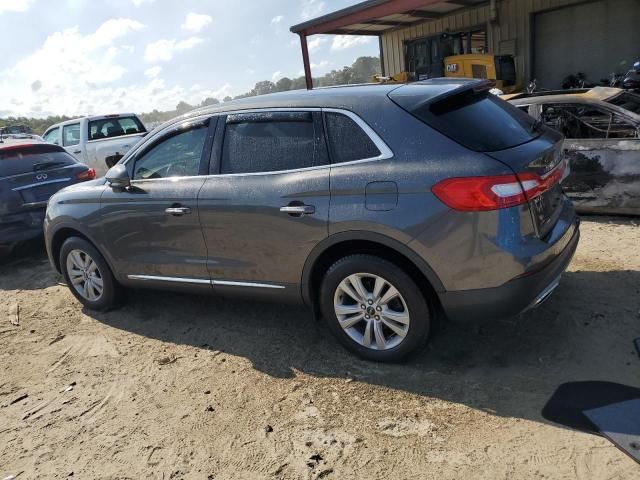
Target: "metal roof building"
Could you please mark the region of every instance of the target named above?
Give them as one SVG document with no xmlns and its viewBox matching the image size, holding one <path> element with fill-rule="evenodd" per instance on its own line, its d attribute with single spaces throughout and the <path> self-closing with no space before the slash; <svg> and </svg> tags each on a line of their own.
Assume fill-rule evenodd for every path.
<svg viewBox="0 0 640 480">
<path fill-rule="evenodd" d="M 442 61 L 445 56 L 461 53 L 484 53 L 513 56 L 519 85 L 523 85 L 533 78 L 537 78 L 539 87 L 556 89 L 567 75 L 584 72 L 590 82 L 597 83 L 614 72 L 624 73 L 640 55 L 637 42 L 640 19 L 640 0 L 369 0 L 291 27 L 291 31 L 300 36 L 307 87 L 312 88 L 307 38 L 318 34 L 369 35 L 378 36 L 383 75 L 393 75 L 407 71 L 421 77 L 443 76 Z"/>
</svg>

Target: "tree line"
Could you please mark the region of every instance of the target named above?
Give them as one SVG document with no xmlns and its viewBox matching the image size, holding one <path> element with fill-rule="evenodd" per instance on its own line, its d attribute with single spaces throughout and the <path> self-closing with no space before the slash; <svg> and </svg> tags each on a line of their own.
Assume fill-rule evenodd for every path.
<svg viewBox="0 0 640 480">
<path fill-rule="evenodd" d="M 356 59 L 351 66 L 345 66 L 341 69 L 334 70 L 320 77 L 314 78 L 314 87 L 365 83 L 370 82 L 373 76 L 380 73 L 380 63 L 378 57 L 364 56 Z M 234 97 L 227 96 L 221 101 L 226 102 L 238 99 L 272 93 L 306 88 L 304 75 L 292 79 L 287 77 L 281 78 L 275 82 L 267 80 L 260 81 L 249 91 Z M 219 104 L 220 100 L 210 96 L 195 106 L 183 101 L 179 102 L 175 109 L 170 111 L 159 111 L 155 109 L 150 112 L 139 114 L 141 120 L 146 124 L 156 124 L 185 113 L 196 108 Z M 78 117 L 70 117 L 57 115 L 44 118 L 8 117 L 0 120 L 0 127 L 12 125 L 28 125 L 35 134 L 42 134 L 50 125 Z"/>
</svg>

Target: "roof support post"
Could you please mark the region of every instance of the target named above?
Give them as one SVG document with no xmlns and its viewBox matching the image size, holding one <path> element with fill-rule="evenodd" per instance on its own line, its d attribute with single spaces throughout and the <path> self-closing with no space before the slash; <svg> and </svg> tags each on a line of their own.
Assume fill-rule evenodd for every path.
<svg viewBox="0 0 640 480">
<path fill-rule="evenodd" d="M 309 90 L 313 89 L 313 81 L 311 72 L 306 34 L 304 32 L 300 32 L 299 34 L 301 45 L 303 61 L 305 76 L 306 88 Z"/>
</svg>

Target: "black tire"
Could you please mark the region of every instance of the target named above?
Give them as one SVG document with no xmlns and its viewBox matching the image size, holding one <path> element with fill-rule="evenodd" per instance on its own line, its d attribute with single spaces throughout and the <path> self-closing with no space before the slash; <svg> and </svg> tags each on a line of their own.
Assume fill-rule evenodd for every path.
<svg viewBox="0 0 640 480">
<path fill-rule="evenodd" d="M 396 362 L 403 359 L 425 344 L 429 336 L 432 316 L 427 298 L 410 276 L 396 265 L 391 262 L 375 256 L 366 254 L 355 254 L 343 258 L 334 263 L 327 271 L 320 286 L 319 301 L 322 315 L 332 333 L 346 348 L 360 357 L 367 360 L 382 362 Z M 400 294 L 406 305 L 410 319 L 407 332 L 399 344 L 387 349 L 375 349 L 367 347 L 352 338 L 341 326 L 334 307 L 334 297 L 341 282 L 354 273 L 363 273 L 375 275 L 381 277 L 392 285 Z"/>
<path fill-rule="evenodd" d="M 120 305 L 122 294 L 122 288 L 115 279 L 112 272 L 104 258 L 92 244 L 82 238 L 76 237 L 70 237 L 63 244 L 60 251 L 59 259 L 61 271 L 66 282 L 71 292 L 86 308 L 90 310 L 103 312 L 114 308 Z M 69 272 L 67 270 L 67 259 L 73 251 L 78 251 L 83 252 L 87 255 L 95 262 L 99 276 L 103 283 L 101 295 L 94 300 L 87 298 L 78 292 L 72 283 Z"/>
</svg>

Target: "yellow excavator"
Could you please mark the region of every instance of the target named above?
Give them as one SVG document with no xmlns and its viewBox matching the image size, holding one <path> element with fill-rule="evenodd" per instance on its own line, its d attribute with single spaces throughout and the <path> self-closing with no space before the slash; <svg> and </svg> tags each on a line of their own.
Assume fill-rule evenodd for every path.
<svg viewBox="0 0 640 480">
<path fill-rule="evenodd" d="M 444 65 L 445 77 L 472 78 L 490 79 L 496 81 L 496 87 L 505 93 L 511 93 L 517 90 L 515 65 L 513 56 L 509 55 L 473 54 L 464 54 L 444 57 Z"/>
<path fill-rule="evenodd" d="M 449 56 L 444 58 L 444 77 L 471 78 L 478 78 L 495 80 L 497 88 L 506 94 L 518 91 L 521 87 L 516 84 L 516 76 L 514 58 L 510 55 L 472 54 L 464 54 L 460 55 Z M 389 82 L 398 83 L 405 83 L 411 81 L 416 80 L 415 76 L 410 72 L 399 72 L 401 73 L 388 77 L 374 76 L 372 81 L 385 83 Z"/>
</svg>

